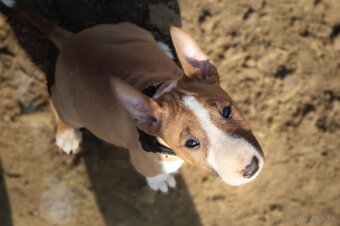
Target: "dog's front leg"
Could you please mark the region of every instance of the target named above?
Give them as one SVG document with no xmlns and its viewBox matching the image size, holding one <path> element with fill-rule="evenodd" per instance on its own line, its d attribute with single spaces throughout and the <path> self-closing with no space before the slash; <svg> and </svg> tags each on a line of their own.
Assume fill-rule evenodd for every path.
<svg viewBox="0 0 340 226">
<path fill-rule="evenodd" d="M 146 152 L 139 146 L 130 149 L 130 158 L 131 162 L 138 172 L 144 176 L 145 176 L 147 183 L 151 189 L 156 191 L 167 192 L 169 187 L 174 188 L 176 185 L 176 181 L 174 175 L 178 170 L 182 166 L 183 160 L 176 157 L 165 158 L 162 154 L 158 154 Z"/>
<path fill-rule="evenodd" d="M 174 175 L 176 173 L 183 163 L 183 159 L 178 159 L 176 160 L 160 160 L 159 163 L 161 166 L 161 173 L 155 176 L 151 177 L 146 177 L 147 182 L 150 187 L 154 190 L 159 190 L 163 192 L 167 192 L 168 191 L 168 187 L 175 188 L 176 186 L 176 181 Z"/>
</svg>

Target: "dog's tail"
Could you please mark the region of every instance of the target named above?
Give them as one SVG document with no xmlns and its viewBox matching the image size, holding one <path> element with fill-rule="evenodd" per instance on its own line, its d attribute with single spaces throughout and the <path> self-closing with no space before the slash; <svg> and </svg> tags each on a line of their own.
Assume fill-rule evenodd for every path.
<svg viewBox="0 0 340 226">
<path fill-rule="evenodd" d="M 65 40 L 66 39 L 67 39 L 74 34 L 70 32 L 69 32 L 54 24 L 47 20 L 42 17 L 35 14 L 33 12 L 17 3 L 16 0 L 0 0 L 3 4 L 17 12 L 20 15 L 27 20 L 34 26 L 43 33 L 46 34 L 49 39 L 60 49 L 61 49 Z"/>
</svg>

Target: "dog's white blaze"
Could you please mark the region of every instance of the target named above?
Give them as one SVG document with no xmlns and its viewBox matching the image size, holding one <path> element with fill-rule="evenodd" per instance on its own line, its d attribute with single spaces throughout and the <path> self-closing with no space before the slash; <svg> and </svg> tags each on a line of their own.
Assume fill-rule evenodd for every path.
<svg viewBox="0 0 340 226">
<path fill-rule="evenodd" d="M 208 138 L 209 143 L 207 161 L 210 166 L 219 174 L 223 181 L 231 185 L 240 185 L 248 182 L 254 179 L 258 174 L 263 164 L 263 159 L 253 146 L 243 138 L 236 138 L 231 135 L 224 132 L 215 126 L 210 119 L 208 110 L 198 102 L 196 98 L 192 96 L 183 96 L 183 102 L 186 107 L 194 113 L 200 123 Z M 254 176 L 250 178 L 244 178 L 242 175 L 242 171 L 251 161 L 254 155 L 259 159 L 259 164 L 260 168 Z"/>
<path fill-rule="evenodd" d="M 158 93 L 158 92 L 152 97 L 156 99 L 158 98 L 162 95 L 167 92 L 169 92 L 173 89 L 177 87 L 178 80 L 173 80 L 169 85 Z"/>
</svg>

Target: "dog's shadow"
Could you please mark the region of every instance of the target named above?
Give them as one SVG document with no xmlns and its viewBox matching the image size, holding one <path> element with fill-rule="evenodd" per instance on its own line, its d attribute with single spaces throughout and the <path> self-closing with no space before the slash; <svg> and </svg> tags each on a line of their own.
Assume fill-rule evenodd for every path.
<svg viewBox="0 0 340 226">
<path fill-rule="evenodd" d="M 146 186 L 143 177 L 136 173 L 129 161 L 127 151 L 118 150 L 112 146 L 101 141 L 85 131 L 84 139 L 81 153 L 75 161 L 84 159 L 91 184 L 91 188 L 95 194 L 98 205 L 107 226 L 114 225 L 201 225 L 200 220 L 182 177 L 177 174 L 177 188 L 166 194 L 155 193 Z M 85 28 L 96 24 L 126 21 L 134 22 L 152 32 L 156 38 L 170 44 L 168 29 L 172 25 L 180 26 L 180 10 L 176 0 L 148 0 L 144 1 L 132 0 L 120 0 L 116 1 L 106 0 L 99 1 L 93 0 L 53 0 L 48 4 L 43 0 L 28 0 L 21 2 L 29 8 L 48 19 L 72 31 L 77 32 Z M 19 43 L 37 66 L 47 75 L 48 86 L 54 83 L 54 68 L 58 52 L 54 46 L 29 24 L 7 9 L 1 8 L 5 13 Z"/>
<path fill-rule="evenodd" d="M 182 177 L 179 175 L 176 176 L 177 184 L 177 188 L 170 191 L 166 194 L 154 192 L 147 186 L 143 177 L 137 174 L 130 163 L 127 150 L 112 150 L 118 149 L 95 138 L 88 132 L 84 131 L 84 141 L 82 145 L 82 151 L 78 158 L 85 160 L 92 188 L 96 195 L 98 205 L 107 225 L 137 225 L 141 226 L 146 225 L 201 225 L 200 220 Z"/>
</svg>

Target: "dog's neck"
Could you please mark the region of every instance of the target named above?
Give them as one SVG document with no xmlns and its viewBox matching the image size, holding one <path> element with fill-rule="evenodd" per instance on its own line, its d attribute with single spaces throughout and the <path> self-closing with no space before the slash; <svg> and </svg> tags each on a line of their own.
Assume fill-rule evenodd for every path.
<svg viewBox="0 0 340 226">
<path fill-rule="evenodd" d="M 139 136 L 139 140 L 140 144 L 144 151 L 149 152 L 156 153 L 160 153 L 166 155 L 166 156 L 171 155 L 176 156 L 176 154 L 161 138 L 148 134 L 141 130 L 137 128 L 137 129 Z M 171 80 L 169 81 L 161 82 L 160 84 L 154 85 L 150 85 L 144 88 L 143 90 L 143 94 L 149 97 L 153 98 L 157 98 L 163 94 L 164 93 L 169 91 L 176 86 L 177 82 L 177 80 Z"/>
</svg>

